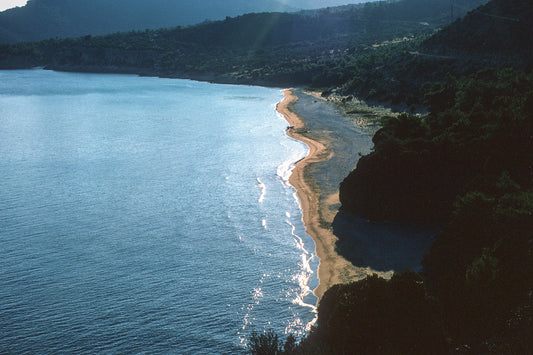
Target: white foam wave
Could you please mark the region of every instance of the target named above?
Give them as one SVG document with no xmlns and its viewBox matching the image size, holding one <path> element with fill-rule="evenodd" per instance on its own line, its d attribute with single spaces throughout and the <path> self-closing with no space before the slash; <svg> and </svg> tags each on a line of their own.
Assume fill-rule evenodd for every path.
<svg viewBox="0 0 533 355">
<path fill-rule="evenodd" d="M 284 180 L 287 185 L 288 181 L 297 162 L 298 162 L 306 157 L 310 149 L 304 143 L 297 141 L 306 147 L 302 151 L 301 149 L 293 150 L 291 154 L 288 159 L 278 166 L 277 171 L 277 175 Z M 283 142 L 282 145 L 287 146 Z"/>
<path fill-rule="evenodd" d="M 305 244 L 303 240 L 296 232 L 296 226 L 288 219 L 287 222 L 291 227 L 291 233 L 296 243 L 297 248 L 301 250 L 301 262 L 299 265 L 299 272 L 292 279 L 298 283 L 299 291 L 292 303 L 300 306 L 310 308 L 317 315 L 317 309 L 316 304 L 307 303 L 304 299 L 312 293 L 312 290 L 309 286 L 310 279 L 314 272 L 312 271 L 311 263 L 315 256 L 309 252 L 305 247 Z M 311 322 L 306 325 L 306 330 L 310 330 L 316 321 L 316 316 Z M 287 211 L 286 216 L 290 219 L 290 214 Z"/>
<path fill-rule="evenodd" d="M 261 203 L 263 202 L 266 194 L 266 187 L 264 183 L 259 179 L 261 178 L 257 178 L 258 185 L 257 183 L 256 187 L 261 188 L 261 194 L 259 198 L 258 202 Z"/>
</svg>

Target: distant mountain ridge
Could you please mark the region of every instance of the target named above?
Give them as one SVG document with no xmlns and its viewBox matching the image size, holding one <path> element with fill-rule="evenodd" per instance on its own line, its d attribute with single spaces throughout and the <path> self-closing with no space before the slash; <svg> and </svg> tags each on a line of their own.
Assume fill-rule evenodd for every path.
<svg viewBox="0 0 533 355">
<path fill-rule="evenodd" d="M 29 0 L 26 6 L 7 10 L 0 13 L 0 43 L 11 43 L 23 41 L 31 41 L 59 37 L 74 37 L 88 35 L 98 35 L 121 31 L 139 30 L 190 25 L 207 20 L 216 20 L 251 12 L 294 11 L 295 7 L 288 6 L 277 0 L 173 0 Z"/>
</svg>

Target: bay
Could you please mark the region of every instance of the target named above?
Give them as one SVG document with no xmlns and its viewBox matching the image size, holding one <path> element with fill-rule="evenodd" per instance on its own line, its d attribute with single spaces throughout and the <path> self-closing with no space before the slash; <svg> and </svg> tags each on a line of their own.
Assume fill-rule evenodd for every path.
<svg viewBox="0 0 533 355">
<path fill-rule="evenodd" d="M 305 234 L 295 190 L 287 182 L 292 164 L 306 155 L 306 146 L 285 136 L 286 123 L 274 109 L 283 96 L 279 89 L 247 86 L 219 85 L 183 80 L 117 75 L 63 73 L 40 70 L 0 71 L 0 330 L 0 351 L 11 353 L 59 352 L 178 353 L 233 353 L 243 351 L 250 332 L 271 329 L 281 334 L 304 335 L 316 316 L 315 299 L 310 290 L 317 286 L 317 261 L 312 240 Z"/>
</svg>

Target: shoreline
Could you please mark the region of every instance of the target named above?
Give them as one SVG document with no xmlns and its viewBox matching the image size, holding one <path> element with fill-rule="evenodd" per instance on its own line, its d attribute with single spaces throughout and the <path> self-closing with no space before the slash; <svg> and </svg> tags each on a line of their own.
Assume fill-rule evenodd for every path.
<svg viewBox="0 0 533 355">
<path fill-rule="evenodd" d="M 295 111 L 293 105 L 300 98 L 290 89 L 283 90 L 284 99 L 276 105 L 276 109 L 290 125 L 285 134 L 305 144 L 310 148 L 307 156 L 296 163 L 289 180 L 290 184 L 295 188 L 301 205 L 303 220 L 306 232 L 313 240 L 315 244 L 315 253 L 319 259 L 318 274 L 319 285 L 313 292 L 319 301 L 327 290 L 334 285 L 358 280 L 372 273 L 371 269 L 357 267 L 336 252 L 337 238 L 326 224 L 331 222 L 336 213 L 331 211 L 333 206 L 338 204 L 338 192 L 321 198 L 322 191 L 317 183 L 313 181 L 309 173 L 312 164 L 324 162 L 332 158 L 334 153 L 328 144 L 330 140 L 325 136 L 312 136 L 306 128 L 306 123 Z"/>
</svg>

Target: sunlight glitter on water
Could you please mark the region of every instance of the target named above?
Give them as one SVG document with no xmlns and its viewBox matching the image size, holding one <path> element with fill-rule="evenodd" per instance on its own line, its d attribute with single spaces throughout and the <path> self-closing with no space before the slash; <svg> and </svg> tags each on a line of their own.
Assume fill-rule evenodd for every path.
<svg viewBox="0 0 533 355">
<path fill-rule="evenodd" d="M 317 302 L 310 291 L 317 286 L 316 270 L 318 263 L 311 238 L 306 235 L 294 189 L 286 183 L 293 163 L 307 153 L 303 145 L 284 136 L 286 124 L 275 112 L 275 103 L 283 98 L 278 89 L 216 85 L 187 81 L 129 76 L 64 73 L 37 70 L 0 72 L 0 170 L 2 174 L 0 181 L 0 244 L 0 326 L 3 330 L 0 347 L 16 353 L 35 353 L 45 348 L 55 352 L 117 352 L 233 353 L 243 351 L 242 344 L 253 329 L 303 334 L 317 314 L 309 307 Z M 34 342 L 19 341 L 33 336 Z"/>
</svg>

